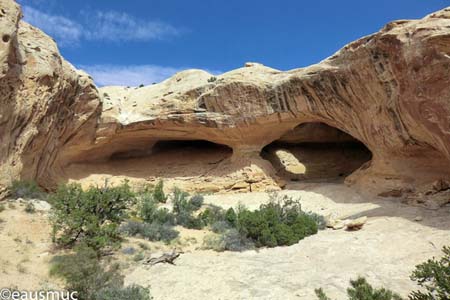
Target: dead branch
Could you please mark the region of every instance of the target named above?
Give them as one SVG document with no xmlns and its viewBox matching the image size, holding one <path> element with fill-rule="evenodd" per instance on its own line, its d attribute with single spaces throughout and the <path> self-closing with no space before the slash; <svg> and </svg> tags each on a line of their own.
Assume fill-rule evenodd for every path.
<svg viewBox="0 0 450 300">
<path fill-rule="evenodd" d="M 168 263 L 174 265 L 175 265 L 174 260 L 178 258 L 183 252 L 178 252 L 174 250 L 170 253 L 165 253 L 159 257 L 155 258 L 149 258 L 144 261 L 144 264 L 152 266 L 159 263 Z"/>
</svg>

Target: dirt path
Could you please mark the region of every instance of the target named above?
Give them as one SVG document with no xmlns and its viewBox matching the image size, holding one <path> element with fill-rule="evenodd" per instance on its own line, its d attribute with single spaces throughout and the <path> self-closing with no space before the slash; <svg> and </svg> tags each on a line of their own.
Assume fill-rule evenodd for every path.
<svg viewBox="0 0 450 300">
<path fill-rule="evenodd" d="M 408 278 L 415 265 L 433 256 L 438 256 L 443 245 L 450 244 L 450 207 L 444 207 L 437 212 L 404 205 L 395 200 L 365 199 L 341 184 L 304 184 L 301 191 L 287 191 L 286 193 L 301 197 L 304 209 L 326 214 L 348 217 L 369 216 L 368 222 L 361 231 L 353 232 L 325 230 L 292 246 L 239 253 L 218 253 L 211 251 L 197 251 L 183 254 L 177 261 L 177 266 L 165 265 L 158 265 L 151 267 L 137 267 L 126 276 L 126 282 L 152 286 L 151 290 L 155 300 L 164 299 L 315 299 L 314 288 L 323 287 L 333 299 L 343 299 L 349 280 L 359 275 L 365 276 L 376 286 L 383 285 L 405 295 L 416 286 Z M 256 207 L 269 198 L 261 192 L 251 194 L 225 195 L 208 196 L 205 201 L 226 207 L 237 205 L 239 201 L 249 207 Z M 413 221 L 419 217 L 421 221 Z"/>
</svg>

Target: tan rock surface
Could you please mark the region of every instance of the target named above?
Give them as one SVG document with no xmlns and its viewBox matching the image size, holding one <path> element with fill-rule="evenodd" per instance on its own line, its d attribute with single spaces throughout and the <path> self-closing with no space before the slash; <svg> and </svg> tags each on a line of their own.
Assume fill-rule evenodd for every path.
<svg viewBox="0 0 450 300">
<path fill-rule="evenodd" d="M 449 207 L 434 211 L 406 205 L 393 201 L 362 197 L 346 186 L 339 184 L 325 184 L 321 183 L 289 187 L 284 193 L 300 198 L 303 209 L 322 214 L 330 214 L 337 218 L 346 219 L 368 216 L 367 222 L 360 231 L 351 231 L 327 229 L 307 238 L 292 246 L 241 252 L 226 252 L 220 253 L 205 250 L 187 251 L 177 259 L 175 266 L 165 264 L 150 267 L 139 265 L 128 270 L 126 278 L 127 284 L 135 284 L 150 285 L 151 291 L 156 300 L 163 299 L 185 300 L 198 299 L 281 299 L 315 300 L 314 289 L 322 287 L 332 299 L 342 300 L 347 299 L 346 292 L 350 280 L 362 275 L 376 287 L 384 287 L 394 290 L 404 296 L 418 287 L 408 278 L 415 266 L 431 257 L 440 255 L 442 246 L 447 245 L 450 241 L 448 232 L 450 228 Z M 234 207 L 240 202 L 245 204 L 250 208 L 256 208 L 270 199 L 266 193 L 243 193 L 234 195 L 215 195 L 207 196 L 205 201 L 225 208 Z M 420 222 L 413 221 L 418 214 L 424 219 Z"/>
<path fill-rule="evenodd" d="M 391 22 L 378 32 L 349 44 L 329 58 L 310 67 L 283 72 L 255 63 L 247 63 L 245 67 L 215 77 L 200 69 L 181 72 L 161 83 L 141 88 L 109 87 L 97 89 L 87 75 L 77 71 L 61 58 L 53 41 L 40 31 L 19 20 L 20 12 L 12 1 L 0 0 L 5 12 L 0 22 L 0 32 L 11 37 L 0 49 L 4 74 L 0 83 L 3 92 L 0 99 L 1 182 L 6 185 L 13 177 L 33 178 L 48 189 L 62 181 L 73 180 L 85 182 L 88 178 L 117 175 L 133 179 L 129 168 L 141 166 L 140 173 L 151 168 L 153 146 L 159 141 L 204 140 L 230 147 L 233 151 L 232 156 L 218 163 L 218 171 L 207 178 L 195 175 L 196 181 L 218 182 L 218 189 L 223 190 L 238 181 L 251 182 L 254 191 L 275 187 L 281 182 L 271 164 L 260 157 L 260 151 L 267 145 L 279 139 L 283 140 L 300 125 L 313 122 L 327 124 L 362 142 L 372 153 L 372 159 L 347 178 L 347 183 L 356 185 L 366 191 L 381 192 L 407 187 L 411 189 L 437 180 L 450 178 L 450 41 L 449 37 L 450 9 L 445 9 L 418 20 L 406 20 Z M 187 166 L 181 173 L 184 181 L 199 171 Z M 85 164 L 102 164 L 98 172 L 86 171 Z M 112 160 L 119 157 L 120 161 L 115 168 Z M 327 139 L 338 136 L 328 132 Z"/>
</svg>

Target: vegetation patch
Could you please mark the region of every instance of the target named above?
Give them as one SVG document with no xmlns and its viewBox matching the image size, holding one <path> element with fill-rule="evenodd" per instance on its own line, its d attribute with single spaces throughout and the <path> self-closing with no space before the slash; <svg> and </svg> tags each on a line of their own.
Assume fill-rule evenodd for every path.
<svg viewBox="0 0 450 300">
<path fill-rule="evenodd" d="M 16 199 L 20 198 L 27 199 L 39 199 L 44 200 L 47 198 L 47 194 L 43 191 L 35 181 L 31 181 L 15 180 L 9 188 L 12 197 Z"/>
<path fill-rule="evenodd" d="M 219 234 L 219 236 L 210 236 L 205 240 L 204 247 L 221 251 L 226 250 L 239 251 L 255 247 L 271 247 L 291 245 L 310 235 L 317 233 L 318 229 L 324 227 L 325 222 L 322 216 L 302 211 L 299 200 L 294 200 L 287 196 L 280 197 L 276 194 L 273 194 L 269 203 L 261 205 L 258 210 L 252 211 L 241 205 L 237 207 L 236 212 L 232 207 L 226 211 L 216 207 L 208 208 L 202 213 L 202 217 L 205 222 L 210 224 L 212 231 Z"/>
<path fill-rule="evenodd" d="M 409 300 L 446 300 L 450 299 L 450 247 L 443 247 L 443 257 L 439 259 L 433 258 L 419 265 L 417 265 L 411 276 L 412 280 L 417 282 L 419 286 L 423 288 L 422 290 L 412 291 L 408 297 Z M 399 295 L 386 288 L 373 288 L 362 276 L 357 279 L 350 281 L 350 286 L 347 290 L 348 300 L 403 300 Z M 321 288 L 314 290 L 319 300 L 331 300 Z"/>
<path fill-rule="evenodd" d="M 56 256 L 52 259 L 51 264 L 50 275 L 62 278 L 66 283 L 66 288 L 70 291 L 76 291 L 79 300 L 121 300 L 125 299 L 142 300 L 151 300 L 149 289 L 136 285 L 124 287 L 124 278 L 119 272 L 119 265 L 113 264 L 108 266 L 99 259 L 97 251 L 83 244 L 75 248 L 75 253 L 61 256 Z"/>
<path fill-rule="evenodd" d="M 86 192 L 77 184 L 62 185 L 58 188 L 57 192 L 49 198 L 52 208 L 50 219 L 53 227 L 53 240 L 63 246 L 74 246 L 77 242 L 81 242 L 98 251 L 107 246 L 117 246 L 120 241 L 119 226 L 127 217 L 127 209 L 135 203 L 136 199 L 128 184 L 125 183 L 119 186 L 111 187 L 106 184 L 103 188 L 90 187 Z"/>
</svg>

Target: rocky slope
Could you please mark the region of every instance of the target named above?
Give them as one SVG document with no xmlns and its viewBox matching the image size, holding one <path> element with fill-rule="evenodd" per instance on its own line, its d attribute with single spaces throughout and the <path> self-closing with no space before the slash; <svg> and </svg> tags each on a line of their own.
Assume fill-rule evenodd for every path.
<svg viewBox="0 0 450 300">
<path fill-rule="evenodd" d="M 0 106 L 1 168 L 1 181 L 4 185 L 12 178 L 34 178 L 43 186 L 50 188 L 60 181 L 104 178 L 95 174 L 153 181 L 159 174 L 144 171 L 152 169 L 154 147 L 164 141 L 207 141 L 232 148 L 232 154 L 219 156 L 217 161 L 205 161 L 205 171 L 180 175 L 188 182 L 200 185 L 217 181 L 216 190 L 256 190 L 276 188 L 281 185 L 271 164 L 259 155 L 263 148 L 275 141 L 299 142 L 308 136 L 296 134 L 297 126 L 307 123 L 324 123 L 349 135 L 323 134 L 325 142 L 338 142 L 350 137 L 363 143 L 372 152 L 372 159 L 347 178 L 347 183 L 376 192 L 395 192 L 387 195 L 401 195 L 437 180 L 450 180 L 450 8 L 444 9 L 419 20 L 406 20 L 391 22 L 378 32 L 349 44 L 328 59 L 310 67 L 283 72 L 251 62 L 244 67 L 215 77 L 201 70 L 184 71 L 161 83 L 141 88 L 113 87 L 96 88 L 88 76 L 76 70 L 61 58 L 53 41 L 43 33 L 20 20 L 20 10 L 13 1 L 1 0 L 2 14 L 0 28 L 3 39 L 0 51 L 2 69 Z M 320 136 L 320 126 L 310 126 L 310 136 Z M 86 165 L 96 166 L 86 172 Z M 200 149 L 195 148 L 186 158 Z M 202 151 L 216 151 L 214 147 Z"/>
</svg>

